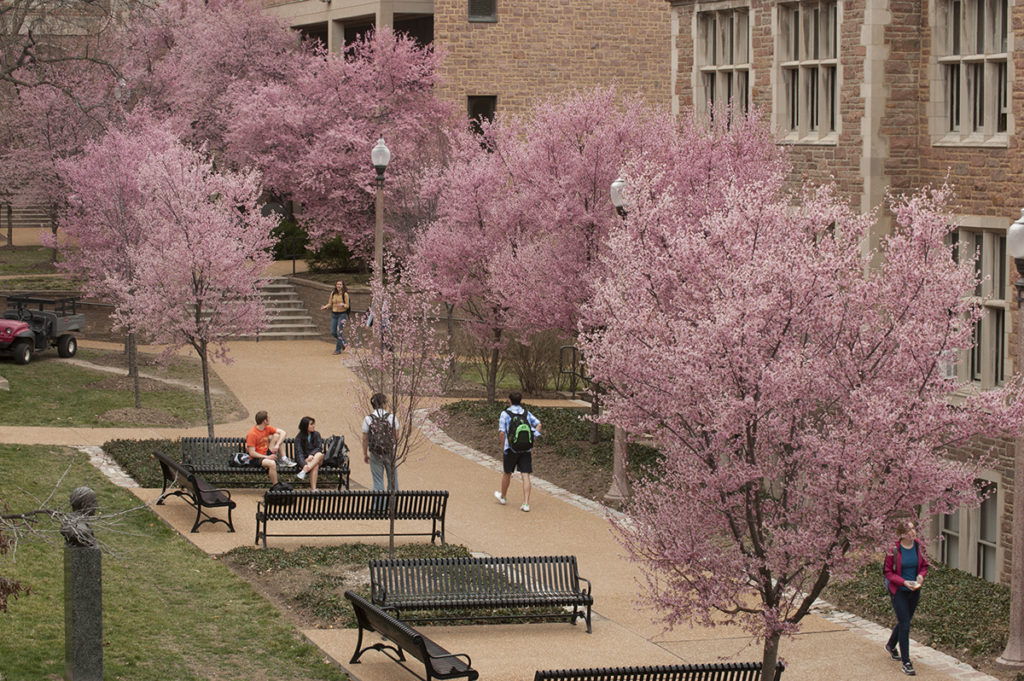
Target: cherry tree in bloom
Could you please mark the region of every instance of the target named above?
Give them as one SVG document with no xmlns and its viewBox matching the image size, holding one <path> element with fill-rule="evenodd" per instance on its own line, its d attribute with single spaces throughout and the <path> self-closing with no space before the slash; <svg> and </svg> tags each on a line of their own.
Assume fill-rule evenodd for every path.
<svg viewBox="0 0 1024 681">
<path fill-rule="evenodd" d="M 711 191 L 695 192 L 674 169 L 651 168 L 628 175 L 630 216 L 610 234 L 604 273 L 584 317 L 594 329 L 582 341 L 596 379 L 609 386 L 607 419 L 632 431 L 651 433 L 665 458 L 658 479 L 639 482 L 618 536 L 646 574 L 648 598 L 669 624 L 736 622 L 764 641 L 764 679 L 772 679 L 781 636 L 792 634 L 830 579 L 847 575 L 890 541 L 894 522 L 924 506 L 935 513 L 978 501 L 973 481 L 980 462 L 956 462 L 944 457 L 946 449 L 977 437 L 1016 432 L 1023 411 L 1016 385 L 980 393 L 947 378 L 942 365 L 972 343 L 972 327 L 984 312 L 970 298 L 977 282 L 971 252 L 955 259 L 944 239 L 954 224 L 945 207 L 953 196 L 947 186 L 889 200 L 896 227 L 875 254 L 864 248 L 873 216 L 852 214 L 830 187 L 807 189 L 795 197 L 783 190 L 783 171 L 746 183 L 717 177 Z M 750 176 L 751 168 L 737 164 L 735 180 Z M 951 408 L 950 395 L 960 389 L 967 394 Z"/>
<path fill-rule="evenodd" d="M 501 158 L 512 190 L 500 209 L 516 245 L 513 256 L 498 275 L 498 283 L 517 326 L 534 330 L 555 329 L 568 336 L 576 333 L 581 305 L 590 298 L 590 281 L 599 266 L 599 255 L 607 248 L 607 235 L 619 219 L 609 199 L 610 185 L 630 163 L 665 163 L 675 149 L 678 135 L 673 117 L 646 107 L 639 98 L 622 98 L 611 88 L 581 92 L 538 104 L 526 117 L 501 119 L 495 129 L 494 153 Z"/>
<path fill-rule="evenodd" d="M 354 252 L 366 255 L 372 248 L 374 185 L 375 171 L 370 162 L 370 150 L 382 135 L 393 154 L 386 175 L 386 230 L 393 233 L 396 223 L 396 207 L 414 207 L 420 169 L 445 152 L 444 126 L 452 119 L 452 108 L 435 97 L 433 90 L 440 56 L 431 49 L 418 46 L 414 40 L 384 28 L 354 43 L 344 55 L 321 52 L 307 55 L 289 79 L 267 83 L 239 101 L 227 141 L 235 162 L 257 166 L 263 173 L 265 186 L 280 196 L 292 198 L 298 219 L 304 224 L 314 244 L 339 234 Z M 403 222 L 417 222 L 415 216 Z"/>
<path fill-rule="evenodd" d="M 307 63 L 308 52 L 301 49 L 299 34 L 289 28 L 283 20 L 261 11 L 260 3 L 249 0 L 170 0 L 147 7 L 139 7 L 118 35 L 120 74 L 122 79 L 119 89 L 128 107 L 144 106 L 170 122 L 181 141 L 204 146 L 217 157 L 224 151 L 226 133 L 236 115 L 235 109 L 240 99 L 269 83 L 288 81 L 297 77 Z"/>
<path fill-rule="evenodd" d="M 61 162 L 60 171 L 69 191 L 68 208 L 60 222 L 61 230 L 54 242 L 64 257 L 59 267 L 82 281 L 83 293 L 112 303 L 114 328 L 125 331 L 128 336 L 129 373 L 134 379 L 135 407 L 141 407 L 141 400 L 135 339 L 138 333 L 147 328 L 137 308 L 139 288 L 139 249 L 149 236 L 148 225 L 140 220 L 139 208 L 144 199 L 138 178 L 141 168 L 153 155 L 166 152 L 177 143 L 168 129 L 143 116 L 133 118 L 129 130 L 113 129 L 99 141 L 87 144 L 82 154 Z"/>
<path fill-rule="evenodd" d="M 260 331 L 266 320 L 259 292 L 262 276 L 271 259 L 273 218 L 262 216 L 258 201 L 261 191 L 258 172 L 216 172 L 208 155 L 179 143 L 163 152 L 148 155 L 138 170 L 138 187 L 143 200 L 137 207 L 135 219 L 146 226 L 147 236 L 132 254 L 138 263 L 134 305 L 136 313 L 157 342 L 168 344 L 167 355 L 185 344 L 193 348 L 201 360 L 208 432 L 213 437 L 213 416 L 209 382 L 209 359 L 227 360 L 226 339 Z"/>
<path fill-rule="evenodd" d="M 500 353 L 508 338 L 505 299 L 495 275 L 511 265 L 513 247 L 520 231 L 506 210 L 510 185 L 508 175 L 500 158 L 474 136 L 467 132 L 452 134 L 453 143 L 459 150 L 438 178 L 437 218 L 425 226 L 416 239 L 413 257 L 409 260 L 422 285 L 448 304 L 457 307 L 465 320 L 464 328 L 488 355 L 486 385 L 488 402 L 494 402 Z"/>
</svg>

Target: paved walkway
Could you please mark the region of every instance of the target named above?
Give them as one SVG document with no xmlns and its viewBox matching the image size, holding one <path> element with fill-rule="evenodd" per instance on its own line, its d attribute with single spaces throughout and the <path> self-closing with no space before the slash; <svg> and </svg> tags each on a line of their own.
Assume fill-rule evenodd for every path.
<svg viewBox="0 0 1024 681">
<path fill-rule="evenodd" d="M 595 599 L 594 634 L 588 635 L 584 627 L 560 623 L 423 628 L 427 634 L 452 651 L 469 653 L 483 680 L 498 681 L 530 679 L 536 669 L 760 660 L 760 647 L 736 627 L 679 627 L 671 632 L 652 622 L 655 613 L 636 602 L 640 573 L 626 558 L 611 534 L 605 508 L 540 481 L 535 484 L 530 514 L 519 511 L 521 488 L 514 480 L 508 506 L 498 506 L 492 495 L 499 478 L 494 461 L 451 440 L 428 423 L 409 460 L 398 473 L 405 489 L 447 489 L 451 492 L 447 530 L 449 542 L 464 544 L 475 552 L 493 555 L 577 555 L 581 574 L 592 581 Z M 354 374 L 332 353 L 332 345 L 322 341 L 234 342 L 232 365 L 215 365 L 216 372 L 250 411 L 269 410 L 271 423 L 292 433 L 302 415 L 316 416 L 321 432 L 342 434 L 357 442 L 366 394 Z M 792 681 L 832 679 L 854 681 L 904 677 L 881 649 L 886 630 L 848 615 L 819 612 L 805 618 L 801 634 L 783 641 L 781 651 L 789 666 L 783 678 Z M 115 479 L 117 474 L 94 447 L 112 438 L 175 437 L 186 434 L 205 435 L 205 429 L 125 428 L 114 429 L 0 427 L 0 442 L 45 443 L 82 446 Z M 228 534 L 223 527 L 205 525 L 197 535 L 188 533 L 195 512 L 174 500 L 153 509 L 201 549 L 214 555 L 254 540 L 257 491 L 241 490 L 233 495 L 240 505 L 235 514 L 236 533 Z M 946 656 L 914 643 L 913 654 L 920 679 L 992 679 Z M 379 681 L 414 678 L 384 656 L 370 652 L 348 670 L 360 681 Z M 304 634 L 345 667 L 356 645 L 354 630 L 303 630 Z M 352 476 L 354 486 L 370 487 L 369 469 L 355 455 Z M 218 435 L 242 435 L 250 427 L 250 419 L 216 426 Z M 157 490 L 134 488 L 133 492 L 146 502 L 156 498 Z M 286 548 L 308 540 L 281 538 L 273 544 Z M 544 455 L 542 449 L 534 456 L 539 476 L 543 476 Z"/>
</svg>

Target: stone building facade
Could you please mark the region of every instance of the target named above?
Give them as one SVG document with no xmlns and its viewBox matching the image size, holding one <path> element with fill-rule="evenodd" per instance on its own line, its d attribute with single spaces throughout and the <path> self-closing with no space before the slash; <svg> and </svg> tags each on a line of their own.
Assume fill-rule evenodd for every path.
<svg viewBox="0 0 1024 681">
<path fill-rule="evenodd" d="M 1012 331 L 1014 266 L 1006 254 L 1005 233 L 1023 205 L 1024 155 L 1014 124 L 1024 107 L 1015 71 L 1023 53 L 1015 49 L 1014 27 L 1024 27 L 1024 3 L 1012 0 L 667 0 L 672 8 L 672 105 L 675 112 L 691 108 L 710 113 L 730 99 L 734 106 L 759 108 L 792 154 L 792 183 L 834 181 L 852 206 L 865 211 L 883 203 L 887 192 L 904 193 L 925 185 L 941 185 L 948 177 L 958 190 L 955 211 L 960 227 L 956 239 L 981 253 L 979 268 L 986 279 L 976 292 L 990 312 L 976 329 L 977 347 L 946 369 L 982 388 L 1000 385 L 1013 373 L 1013 357 L 1020 341 Z M 993 492 L 982 507 L 935 519 L 934 532 L 944 535 L 941 552 L 949 564 L 996 581 L 1009 581 L 1011 555 L 1014 449 L 1012 440 L 975 443 L 954 456 L 988 452 L 993 462 L 979 481 Z M 884 210 L 876 223 L 873 244 L 892 227 Z"/>
<path fill-rule="evenodd" d="M 622 93 L 639 93 L 654 106 L 668 107 L 670 99 L 670 51 L 671 7 L 663 0 L 581 0 L 554 2 L 547 0 L 431 0 L 263 0 L 266 11 L 286 19 L 293 27 L 323 41 L 330 51 L 337 51 L 372 25 L 391 25 L 445 51 L 440 96 L 466 109 L 469 116 L 497 112 L 523 113 L 537 102 L 577 89 L 613 85 Z"/>
</svg>

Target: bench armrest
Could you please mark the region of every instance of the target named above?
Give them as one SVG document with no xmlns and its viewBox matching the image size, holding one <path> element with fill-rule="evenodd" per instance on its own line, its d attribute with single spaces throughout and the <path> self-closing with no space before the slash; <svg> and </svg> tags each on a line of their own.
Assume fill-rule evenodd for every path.
<svg viewBox="0 0 1024 681">
<path fill-rule="evenodd" d="M 435 656 L 431 655 L 429 656 L 431 660 L 449 659 L 460 659 L 464 658 L 464 661 L 467 667 L 472 667 L 470 655 L 466 654 L 452 654 L 448 653 L 450 654 Z"/>
<path fill-rule="evenodd" d="M 578 581 L 586 582 L 587 588 L 582 592 L 587 594 L 591 594 L 592 590 L 592 586 L 591 581 L 581 576 L 577 575 Z"/>
<path fill-rule="evenodd" d="M 223 488 L 215 488 L 211 491 L 223 493 L 227 496 L 229 502 L 230 500 L 231 502 L 231 492 L 229 489 Z"/>
</svg>

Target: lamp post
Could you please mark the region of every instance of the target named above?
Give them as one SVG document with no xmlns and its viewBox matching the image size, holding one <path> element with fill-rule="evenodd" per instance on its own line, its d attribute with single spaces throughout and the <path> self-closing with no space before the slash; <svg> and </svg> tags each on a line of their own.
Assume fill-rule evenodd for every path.
<svg viewBox="0 0 1024 681">
<path fill-rule="evenodd" d="M 625 433 L 621 427 L 615 424 L 613 434 L 613 469 L 611 485 L 604 498 L 609 501 L 622 502 L 629 498 L 629 487 L 626 473 L 627 447 Z M 626 184 L 625 180 L 620 177 L 613 181 L 610 188 L 611 201 L 619 216 L 625 220 L 627 213 L 626 202 L 623 194 Z"/>
<path fill-rule="evenodd" d="M 381 136 L 371 151 L 371 161 L 376 170 L 376 213 L 374 251 L 374 257 L 375 275 L 380 283 L 383 284 L 383 196 L 384 174 L 390 160 L 391 154 L 385 143 L 383 136 Z"/>
<path fill-rule="evenodd" d="M 1024 667 L 1024 436 L 1017 434 L 1014 447 L 1014 496 L 1012 544 L 1010 621 L 1007 646 L 997 660 L 1000 665 L 1017 668 Z M 1015 371 L 1024 373 L 1024 311 L 1020 310 L 1024 298 L 1024 209 L 1021 216 L 1008 230 L 1006 240 L 1008 252 L 1014 259 L 1019 278 L 1013 283 L 1016 289 L 1017 323 L 1018 336 L 1015 357 Z"/>
</svg>

